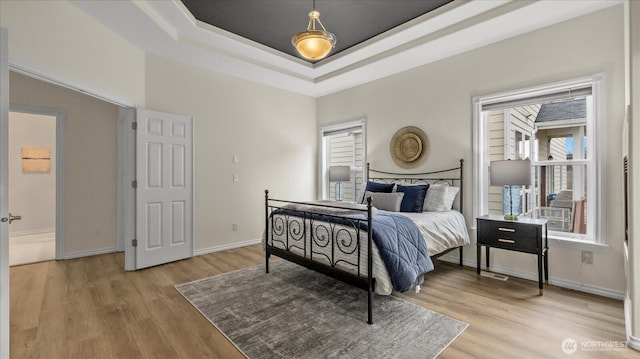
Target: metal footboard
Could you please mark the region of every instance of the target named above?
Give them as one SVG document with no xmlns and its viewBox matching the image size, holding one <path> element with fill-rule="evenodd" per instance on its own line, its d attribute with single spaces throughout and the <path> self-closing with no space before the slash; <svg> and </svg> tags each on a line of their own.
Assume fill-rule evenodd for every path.
<svg viewBox="0 0 640 359">
<path fill-rule="evenodd" d="M 362 210 L 352 208 L 303 203 L 269 198 L 269 191 L 265 189 L 265 272 L 269 273 L 269 255 L 274 255 L 345 282 L 368 292 L 368 316 L 367 323 L 373 324 L 372 296 L 375 289 L 375 279 L 372 272 L 372 212 L 371 199 L 367 198 L 367 208 Z M 323 207 L 361 212 L 362 216 L 347 216 L 323 213 L 313 209 Z M 363 246 L 361 239 L 366 232 L 366 264 L 361 262 Z M 287 208 L 288 204 L 304 205 L 306 210 Z"/>
</svg>

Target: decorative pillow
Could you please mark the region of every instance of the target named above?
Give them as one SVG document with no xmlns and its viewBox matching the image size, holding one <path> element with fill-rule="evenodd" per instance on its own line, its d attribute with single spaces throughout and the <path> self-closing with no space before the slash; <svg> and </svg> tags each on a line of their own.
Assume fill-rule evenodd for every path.
<svg viewBox="0 0 640 359">
<path fill-rule="evenodd" d="M 426 197 L 424 210 L 427 211 L 442 212 L 451 210 L 456 196 L 459 191 L 459 187 L 453 187 L 446 184 L 434 184 L 429 187 Z"/>
<path fill-rule="evenodd" d="M 425 198 L 427 191 L 429 187 L 429 183 L 424 185 L 397 185 L 396 190 L 398 192 L 403 192 L 404 194 L 401 205 L 400 210 L 402 212 L 423 212 L 423 207 L 425 202 Z"/>
<path fill-rule="evenodd" d="M 368 192 L 373 192 L 390 193 L 393 191 L 395 184 L 393 183 L 387 184 L 389 183 L 384 183 L 368 181 L 365 188 L 365 193 Z M 361 202 L 364 203 L 366 198 L 364 195 Z"/>
<path fill-rule="evenodd" d="M 373 206 L 380 210 L 399 212 L 400 208 L 404 194 L 405 193 L 399 192 L 388 193 L 382 192 L 374 192 L 366 191 L 365 194 L 365 198 L 370 197 L 372 198 L 372 206 Z"/>
</svg>

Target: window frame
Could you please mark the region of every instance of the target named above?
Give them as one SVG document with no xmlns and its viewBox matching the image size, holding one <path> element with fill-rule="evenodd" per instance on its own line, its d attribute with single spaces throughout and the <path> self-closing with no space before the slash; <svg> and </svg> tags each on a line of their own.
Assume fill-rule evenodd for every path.
<svg viewBox="0 0 640 359">
<path fill-rule="evenodd" d="M 587 132 L 590 137 L 587 144 L 587 160 L 570 160 L 572 165 L 581 162 L 589 162 L 587 177 L 596 179 L 587 183 L 587 198 L 594 203 L 587 203 L 588 226 L 593 226 L 586 231 L 591 237 L 577 240 L 571 236 L 554 234 L 549 236 L 553 243 L 591 249 L 592 250 L 607 245 L 604 236 L 606 223 L 603 218 L 603 188 L 605 188 L 603 169 L 604 143 L 606 137 L 605 114 L 605 78 L 604 73 L 597 73 L 590 76 L 488 95 L 474 97 L 472 101 L 473 113 L 473 148 L 474 154 L 473 163 L 475 180 L 473 184 L 473 214 L 475 218 L 488 212 L 489 180 L 489 155 L 487 150 L 489 138 L 488 117 L 488 111 L 483 112 L 483 106 L 509 101 L 518 101 L 560 92 L 569 91 L 574 88 L 591 87 L 592 105 L 593 110 L 592 115 L 587 117 Z M 549 161 L 536 161 L 532 160 L 532 165 L 539 165 Z M 555 165 L 560 163 L 553 161 Z"/>
<path fill-rule="evenodd" d="M 317 195 L 319 199 L 328 199 L 330 195 L 330 189 L 327 152 L 326 140 L 327 134 L 350 130 L 350 129 L 359 128 L 362 132 L 362 145 L 363 181 L 366 181 L 366 175 L 364 166 L 367 162 L 367 147 L 366 124 L 366 119 L 363 119 L 325 126 L 319 127 L 319 149 L 318 154 L 319 158 L 318 163 L 318 186 Z M 352 167 L 352 171 L 357 170 Z M 364 182 L 360 184 L 364 186 Z"/>
</svg>

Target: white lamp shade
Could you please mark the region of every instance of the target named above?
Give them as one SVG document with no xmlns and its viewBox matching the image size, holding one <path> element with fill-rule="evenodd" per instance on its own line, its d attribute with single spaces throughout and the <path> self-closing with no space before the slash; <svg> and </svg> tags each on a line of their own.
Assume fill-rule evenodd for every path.
<svg viewBox="0 0 640 359">
<path fill-rule="evenodd" d="M 491 185 L 531 185 L 531 167 L 530 160 L 500 160 L 490 162 L 490 179 Z"/>
<path fill-rule="evenodd" d="M 329 181 L 335 182 L 336 181 L 350 181 L 350 166 L 331 166 L 329 169 Z"/>
</svg>

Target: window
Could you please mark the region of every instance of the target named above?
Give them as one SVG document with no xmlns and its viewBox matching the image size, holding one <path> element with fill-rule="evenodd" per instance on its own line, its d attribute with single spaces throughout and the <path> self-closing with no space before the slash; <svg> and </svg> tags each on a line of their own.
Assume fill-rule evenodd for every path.
<svg viewBox="0 0 640 359">
<path fill-rule="evenodd" d="M 339 125 L 321 128 L 320 132 L 321 140 L 321 165 L 320 176 L 321 190 L 320 197 L 323 199 L 336 199 L 337 189 L 341 194 L 342 200 L 352 202 L 356 202 L 359 195 L 361 196 L 363 187 L 365 156 L 366 152 L 365 147 L 365 129 L 364 120 L 360 121 L 352 122 Z M 330 168 L 334 166 L 349 166 L 350 170 L 349 180 L 338 182 L 330 181 Z"/>
<path fill-rule="evenodd" d="M 490 186 L 488 179 L 490 161 L 506 159 L 530 159 L 532 167 L 531 185 L 522 187 L 521 193 L 523 208 L 521 217 L 544 218 L 548 220 L 550 238 L 588 243 L 601 243 L 604 223 L 601 219 L 601 162 L 599 149 L 603 138 L 599 135 L 603 121 L 603 76 L 599 74 L 591 77 L 474 99 L 474 129 L 475 167 L 477 182 L 473 184 L 476 195 L 475 214 L 502 214 L 502 187 Z"/>
</svg>

